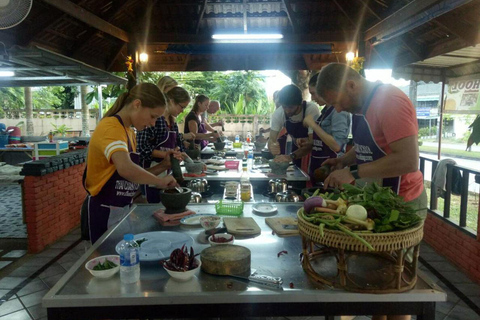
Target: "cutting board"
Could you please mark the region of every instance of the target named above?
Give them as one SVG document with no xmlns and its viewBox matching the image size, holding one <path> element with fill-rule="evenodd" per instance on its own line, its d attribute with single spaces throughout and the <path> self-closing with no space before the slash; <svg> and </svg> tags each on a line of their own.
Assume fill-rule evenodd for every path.
<svg viewBox="0 0 480 320">
<path fill-rule="evenodd" d="M 253 218 L 249 217 L 231 218 L 233 217 L 224 217 L 223 220 L 228 232 L 234 235 L 244 236 L 253 235 L 258 235 L 262 232 L 260 228 Z"/>
<path fill-rule="evenodd" d="M 275 233 L 280 236 L 294 236 L 299 235 L 298 224 L 297 220 L 292 217 L 273 217 L 269 218 L 265 218 L 265 221 L 268 226 L 270 226 Z"/>
</svg>

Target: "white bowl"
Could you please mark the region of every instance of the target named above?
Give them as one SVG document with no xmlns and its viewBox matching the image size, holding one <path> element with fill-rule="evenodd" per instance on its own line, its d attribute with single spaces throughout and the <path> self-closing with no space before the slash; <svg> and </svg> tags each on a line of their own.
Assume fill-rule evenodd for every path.
<svg viewBox="0 0 480 320">
<path fill-rule="evenodd" d="M 120 268 L 120 256 L 118 255 L 104 255 L 106 256 L 102 256 L 92 259 L 85 264 L 85 268 L 95 277 L 100 278 L 107 278 L 111 277 L 116 274 L 119 270 Z M 100 263 L 104 263 L 106 259 L 116 264 L 117 266 L 113 268 L 105 270 L 94 270 L 93 268 Z"/>
<path fill-rule="evenodd" d="M 215 228 L 220 224 L 221 218 L 222 217 L 216 216 L 204 216 L 200 217 L 200 225 L 206 230 L 214 229 Z"/>
<path fill-rule="evenodd" d="M 196 263 L 197 261 L 198 266 L 194 269 L 186 271 L 173 271 L 168 269 L 164 267 L 164 268 L 171 277 L 178 280 L 182 281 L 186 281 L 191 279 L 200 270 L 201 264 L 201 260 L 197 258 L 195 258 Z"/>
<path fill-rule="evenodd" d="M 222 234 L 216 234 L 209 236 L 208 240 L 211 246 L 222 245 L 230 245 L 234 243 L 234 236 L 230 234 L 226 233 Z M 214 238 L 231 239 L 230 241 L 222 242 L 216 242 L 212 240 L 213 238 L 214 235 L 216 237 Z"/>
</svg>

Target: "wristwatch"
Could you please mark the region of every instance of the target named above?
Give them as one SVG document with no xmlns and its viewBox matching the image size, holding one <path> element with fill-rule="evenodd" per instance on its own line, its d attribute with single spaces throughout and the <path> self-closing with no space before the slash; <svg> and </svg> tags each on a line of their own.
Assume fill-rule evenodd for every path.
<svg viewBox="0 0 480 320">
<path fill-rule="evenodd" d="M 360 177 L 358 173 L 358 167 L 357 165 L 353 165 L 349 167 L 350 172 L 354 178 L 355 180 L 360 179 Z"/>
<path fill-rule="evenodd" d="M 291 154 L 290 152 L 290 156 L 292 160 L 296 160 L 296 154 L 292 152 Z"/>
</svg>

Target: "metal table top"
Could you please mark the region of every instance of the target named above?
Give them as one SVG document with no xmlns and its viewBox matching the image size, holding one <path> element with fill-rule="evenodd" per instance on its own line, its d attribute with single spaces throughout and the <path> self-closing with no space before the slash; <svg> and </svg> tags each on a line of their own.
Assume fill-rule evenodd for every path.
<svg viewBox="0 0 480 320">
<path fill-rule="evenodd" d="M 119 274 L 109 279 L 96 279 L 84 267 L 85 263 L 96 256 L 114 254 L 116 244 L 123 239 L 123 235 L 127 233 L 137 234 L 146 232 L 167 230 L 185 233 L 193 238 L 195 252 L 199 252 L 208 247 L 202 228 L 181 225 L 172 227 L 162 227 L 151 215 L 161 205 L 139 205 L 133 208 L 129 215 L 116 226 L 109 229 L 90 250 L 86 252 L 44 297 L 43 304 L 51 313 L 53 319 L 64 318 L 53 312 L 68 311 L 69 307 L 79 311 L 102 307 L 102 310 L 120 310 L 127 305 L 132 306 L 162 306 L 166 308 L 176 305 L 182 306 L 210 304 L 239 307 L 263 303 L 282 307 L 287 303 L 316 304 L 316 303 L 333 304 L 369 302 L 379 306 L 390 303 L 432 303 L 446 300 L 446 295 L 428 279 L 419 277 L 415 288 L 409 292 L 393 294 L 365 294 L 349 292 L 339 289 L 326 288 L 310 280 L 304 272 L 299 261 L 301 250 L 301 240 L 300 236 L 282 238 L 274 235 L 265 222 L 265 217 L 252 214 L 252 204 L 245 204 L 244 215 L 253 217 L 262 230 L 261 235 L 250 239 L 236 239 L 234 243 L 251 249 L 251 267 L 257 269 L 257 273 L 283 277 L 283 287 L 279 290 L 252 284 L 226 276 L 215 276 L 200 272 L 194 279 L 183 283 L 170 278 L 159 262 L 141 262 L 141 280 L 135 285 L 125 285 L 120 282 Z M 302 204 L 290 203 L 276 203 L 278 210 L 276 216 L 296 216 L 296 212 Z M 190 204 L 189 208 L 199 213 L 215 213 L 214 204 Z M 187 311 L 179 311 L 176 315 L 180 317 L 190 315 Z M 285 249 L 288 253 L 277 258 L 277 253 Z M 88 318 L 95 319 L 95 314 L 88 313 Z M 294 284 L 293 289 L 288 285 Z"/>
</svg>

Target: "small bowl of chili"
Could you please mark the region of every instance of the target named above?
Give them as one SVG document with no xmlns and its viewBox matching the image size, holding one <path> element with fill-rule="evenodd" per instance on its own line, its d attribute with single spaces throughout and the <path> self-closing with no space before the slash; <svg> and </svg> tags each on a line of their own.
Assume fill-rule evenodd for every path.
<svg viewBox="0 0 480 320">
<path fill-rule="evenodd" d="M 234 236 L 230 234 L 226 233 L 222 233 L 224 234 L 214 234 L 209 237 L 208 240 L 211 246 L 222 245 L 230 245 L 234 243 Z"/>
</svg>

